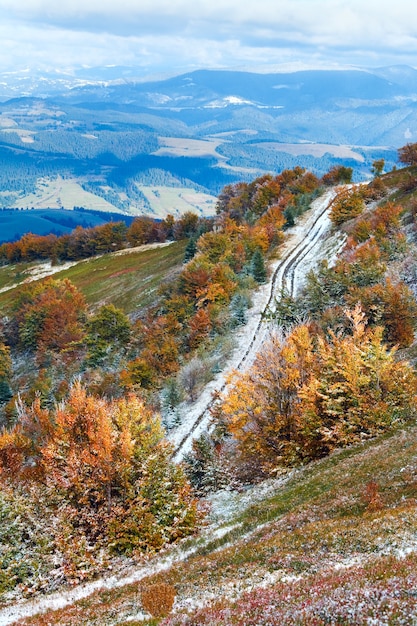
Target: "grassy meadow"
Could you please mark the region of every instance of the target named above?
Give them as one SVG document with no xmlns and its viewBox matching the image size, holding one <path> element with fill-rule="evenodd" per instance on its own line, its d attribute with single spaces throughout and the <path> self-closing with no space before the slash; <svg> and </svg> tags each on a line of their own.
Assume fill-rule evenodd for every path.
<svg viewBox="0 0 417 626">
<path fill-rule="evenodd" d="M 167 245 L 137 248 L 122 254 L 118 253 L 96 257 L 81 261 L 69 268 L 58 272 L 54 267 L 54 279 L 68 278 L 80 289 L 86 298 L 88 304 L 92 309 L 111 302 L 128 314 L 140 308 L 150 305 L 155 299 L 159 285 L 163 282 L 169 281 L 171 276 L 179 270 L 183 261 L 186 242 L 175 242 Z M 22 283 L 35 268 L 36 264 L 16 264 L 18 265 L 0 267 L 0 289 L 10 287 L 17 283 Z M 0 293 L 0 307 L 4 315 L 11 307 L 21 285 Z"/>
</svg>

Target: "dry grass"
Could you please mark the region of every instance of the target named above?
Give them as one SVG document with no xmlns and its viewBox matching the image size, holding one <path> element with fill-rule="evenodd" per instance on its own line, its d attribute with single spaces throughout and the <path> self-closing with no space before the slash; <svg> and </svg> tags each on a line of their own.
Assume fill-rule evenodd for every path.
<svg viewBox="0 0 417 626">
<path fill-rule="evenodd" d="M 143 609 L 154 617 L 165 617 L 171 612 L 175 599 L 176 593 L 174 587 L 166 583 L 156 583 L 145 588 L 141 593 L 141 598 Z"/>
</svg>

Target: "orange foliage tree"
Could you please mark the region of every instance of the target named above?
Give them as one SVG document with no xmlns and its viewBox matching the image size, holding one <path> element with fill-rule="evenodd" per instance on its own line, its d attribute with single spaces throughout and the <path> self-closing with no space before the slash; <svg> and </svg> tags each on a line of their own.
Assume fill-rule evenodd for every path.
<svg viewBox="0 0 417 626">
<path fill-rule="evenodd" d="M 298 457 L 299 443 L 298 439 L 300 412 L 299 390 L 306 381 L 315 359 L 313 351 L 313 340 L 306 325 L 295 329 L 285 341 L 276 335 L 257 356 L 255 363 L 248 373 L 234 375 L 229 382 L 228 394 L 221 401 L 220 414 L 228 429 L 237 442 L 239 454 L 239 464 L 245 475 L 257 474 L 267 475 L 281 465 L 294 463 Z"/>
<path fill-rule="evenodd" d="M 367 329 L 363 311 L 358 307 L 347 313 L 351 326 L 350 333 L 342 335 L 331 333 L 328 339 L 314 336 L 307 325 L 298 326 L 284 339 L 275 339 L 259 354 L 253 367 L 248 373 L 235 376 L 229 391 L 220 403 L 220 415 L 237 444 L 240 464 L 244 471 L 263 475 L 272 473 L 281 467 L 302 461 L 321 457 L 337 447 L 360 441 L 410 419 L 414 415 L 417 390 L 417 378 L 411 366 L 395 359 L 395 349 L 388 350 L 382 340 L 382 328 Z"/>
<path fill-rule="evenodd" d="M 370 322 L 382 325 L 385 340 L 391 344 L 401 347 L 407 347 L 413 343 L 417 317 L 417 304 L 411 290 L 402 282 L 393 283 L 389 278 L 383 282 L 361 289 L 352 289 L 346 297 L 347 303 L 355 304 L 359 300 Z"/>
<path fill-rule="evenodd" d="M 22 347 L 42 352 L 50 350 L 59 352 L 70 347 L 80 341 L 84 335 L 84 329 L 83 324 L 85 320 L 86 306 L 84 297 L 68 279 L 56 280 L 50 278 L 44 281 L 30 285 L 21 292 L 15 306 L 15 315 L 18 326 L 19 339 Z"/>
<path fill-rule="evenodd" d="M 25 482 L 33 489 L 41 489 L 40 515 L 45 514 L 41 505 L 45 502 L 59 519 L 58 535 L 62 544 L 66 532 L 73 537 L 81 538 L 93 547 L 109 545 L 113 551 L 152 550 L 191 532 L 197 519 L 196 505 L 182 469 L 171 461 L 172 448 L 163 439 L 164 433 L 159 419 L 135 395 L 112 402 L 89 395 L 79 382 L 71 388 L 68 399 L 51 410 L 42 409 L 38 399 L 30 408 L 20 404 L 18 424 L 0 435 L 0 480 L 17 484 Z M 77 546 L 70 541 L 65 547 L 69 552 Z"/>
<path fill-rule="evenodd" d="M 406 165 L 414 166 L 417 165 L 417 143 L 408 143 L 402 147 L 398 150 L 398 154 L 400 162 Z"/>
</svg>

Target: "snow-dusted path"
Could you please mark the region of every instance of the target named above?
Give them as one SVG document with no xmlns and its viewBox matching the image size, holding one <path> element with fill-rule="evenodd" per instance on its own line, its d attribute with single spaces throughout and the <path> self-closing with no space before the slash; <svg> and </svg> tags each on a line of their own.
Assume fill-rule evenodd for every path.
<svg viewBox="0 0 417 626">
<path fill-rule="evenodd" d="M 82 584 L 66 590 L 54 592 L 42 597 L 38 597 L 33 600 L 20 602 L 0 610 L 0 626 L 7 626 L 25 618 L 33 616 L 44 612 L 58 610 L 89 596 L 98 590 L 115 589 L 134 583 L 160 572 L 167 570 L 174 564 L 185 560 L 197 551 L 199 547 L 212 540 L 214 535 L 207 532 L 202 538 L 202 542 L 187 550 L 182 550 L 180 545 L 172 547 L 166 556 L 160 555 L 153 558 L 150 563 L 140 566 L 132 567 L 130 572 L 120 575 L 107 576 L 88 583 Z M 215 536 L 219 538 L 231 529 L 227 526 L 218 530 Z M 136 619 L 144 619 L 145 614 L 137 614 Z"/>
<path fill-rule="evenodd" d="M 341 246 L 341 240 L 335 242 L 331 250 L 325 246 L 324 240 L 330 229 L 329 209 L 336 194 L 333 190 L 329 190 L 313 202 L 310 209 L 303 217 L 296 226 L 289 231 L 289 235 L 283 248 L 281 258 L 273 263 L 271 280 L 256 291 L 253 306 L 249 312 L 250 320 L 234 335 L 237 345 L 230 359 L 224 364 L 224 368 L 205 388 L 197 401 L 188 405 L 186 417 L 181 424 L 170 432 L 168 437 L 175 447 L 174 460 L 179 461 L 192 449 L 192 442 L 208 429 L 211 417 L 210 410 L 214 402 L 214 396 L 225 390 L 227 377 L 234 370 L 244 371 L 253 361 L 262 344 L 271 332 L 271 324 L 264 319 L 265 310 L 273 307 L 275 297 L 284 287 L 291 295 L 295 295 L 300 288 L 309 269 L 321 259 L 326 257 L 330 261 L 334 258 Z"/>
<path fill-rule="evenodd" d="M 8 626 L 28 617 L 47 612 L 61 609 L 91 595 L 98 590 L 114 589 L 138 582 L 145 578 L 166 570 L 178 563 L 187 559 L 201 549 L 204 545 L 222 537 L 232 530 L 235 526 L 232 521 L 234 515 L 246 509 L 254 503 L 272 494 L 293 475 L 289 474 L 285 477 L 266 481 L 262 484 L 254 487 L 246 493 L 234 494 L 226 490 L 215 494 L 212 499 L 213 511 L 211 523 L 203 530 L 194 544 L 186 550 L 180 543 L 169 548 L 166 554 L 160 554 L 151 558 L 147 564 L 133 566 L 123 573 L 107 576 L 88 583 L 81 584 L 71 588 L 55 592 L 0 609 L 0 626 Z M 185 599 L 185 604 L 190 608 L 194 608 L 198 605 L 193 598 Z M 142 620 L 147 616 L 139 610 L 135 616 L 135 620 Z M 245 536 L 249 537 L 254 531 L 250 530 Z M 236 539 L 232 539 L 230 543 L 224 545 L 232 545 Z"/>
<path fill-rule="evenodd" d="M 283 248 L 281 258 L 273 263 L 271 280 L 260 288 L 254 296 L 248 323 L 235 334 L 237 347 L 221 373 L 205 389 L 198 402 L 189 406 L 186 420 L 170 436 L 177 448 L 175 459 L 180 460 L 191 447 L 193 439 L 198 437 L 208 427 L 210 420 L 209 409 L 213 401 L 213 391 L 224 391 L 226 376 L 234 369 L 243 370 L 249 366 L 270 331 L 268 323 L 263 320 L 263 315 L 267 308 L 273 305 L 274 298 L 284 286 L 291 294 L 295 294 L 300 287 L 307 272 L 320 258 L 333 260 L 342 242 L 336 241 L 330 249 L 323 243 L 330 228 L 328 209 L 335 195 L 331 190 L 313 202 L 311 209 L 290 232 Z M 201 537 L 198 543 L 188 550 L 183 550 L 180 545 L 172 547 L 166 555 L 160 555 L 143 566 L 135 567 L 123 574 L 113 575 L 66 590 L 57 592 L 29 601 L 18 603 L 0 610 L 0 626 L 6 626 L 26 617 L 42 612 L 62 608 L 90 595 L 99 589 L 109 589 L 123 586 L 169 568 L 174 563 L 186 559 L 206 542 L 212 540 L 215 534 L 218 538 L 230 530 L 230 525 L 215 529 L 212 525 Z M 142 619 L 143 615 L 138 614 L 135 619 Z M 217 508 L 213 502 L 213 509 Z M 252 498 L 256 495 L 251 492 Z"/>
</svg>

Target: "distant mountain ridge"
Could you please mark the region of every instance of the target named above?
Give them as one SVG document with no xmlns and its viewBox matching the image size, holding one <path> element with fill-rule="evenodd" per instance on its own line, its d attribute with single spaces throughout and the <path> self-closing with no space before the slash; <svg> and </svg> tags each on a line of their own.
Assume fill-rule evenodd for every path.
<svg viewBox="0 0 417 626">
<path fill-rule="evenodd" d="M 133 67 L 85 68 L 73 73 L 29 73 L 0 74 L 0 161 L 5 164 L 0 180 L 0 205 L 6 207 L 84 206 L 92 201 L 86 208 L 153 214 L 158 210 L 152 194 L 152 185 L 185 188 L 211 195 L 211 202 L 225 184 L 251 178 L 264 172 L 277 173 L 283 169 L 301 165 L 321 175 L 333 165 L 342 163 L 354 167 L 356 180 L 369 178 L 372 161 L 383 157 L 389 170 L 396 164 L 396 149 L 408 142 L 417 141 L 417 70 L 406 65 L 373 69 L 315 70 L 267 74 L 222 70 L 200 70 L 164 79 L 142 81 Z M 52 193 L 43 193 L 41 180 L 58 176 L 75 181 L 70 194 L 65 191 L 48 204 Z M 205 213 L 207 197 L 193 205 Z M 174 212 L 184 211 L 184 205 L 180 201 L 172 207 Z"/>
<path fill-rule="evenodd" d="M 77 97 L 83 91 L 97 89 L 97 97 L 106 99 L 104 90 L 109 89 L 114 93 L 122 94 L 130 90 L 137 93 L 156 92 L 161 91 L 167 95 L 193 87 L 193 97 L 198 92 L 206 97 L 210 91 L 217 95 L 235 93 L 243 97 L 263 100 L 263 105 L 272 105 L 274 100 L 273 91 L 282 88 L 310 90 L 316 91 L 318 87 L 327 91 L 339 90 L 339 97 L 342 92 L 350 97 L 364 98 L 364 89 L 368 89 L 368 94 L 372 99 L 396 95 L 417 94 L 417 69 L 404 65 L 397 65 L 377 68 L 299 70 L 292 72 L 277 72 L 265 73 L 230 70 L 216 70 L 202 69 L 163 79 L 149 79 L 139 76 L 137 68 L 125 66 L 108 66 L 93 68 L 81 68 L 71 72 L 46 72 L 25 70 L 21 71 L 0 73 L 0 97 L 7 99 L 16 96 L 32 96 L 45 98 L 51 95 L 64 94 Z"/>
</svg>

